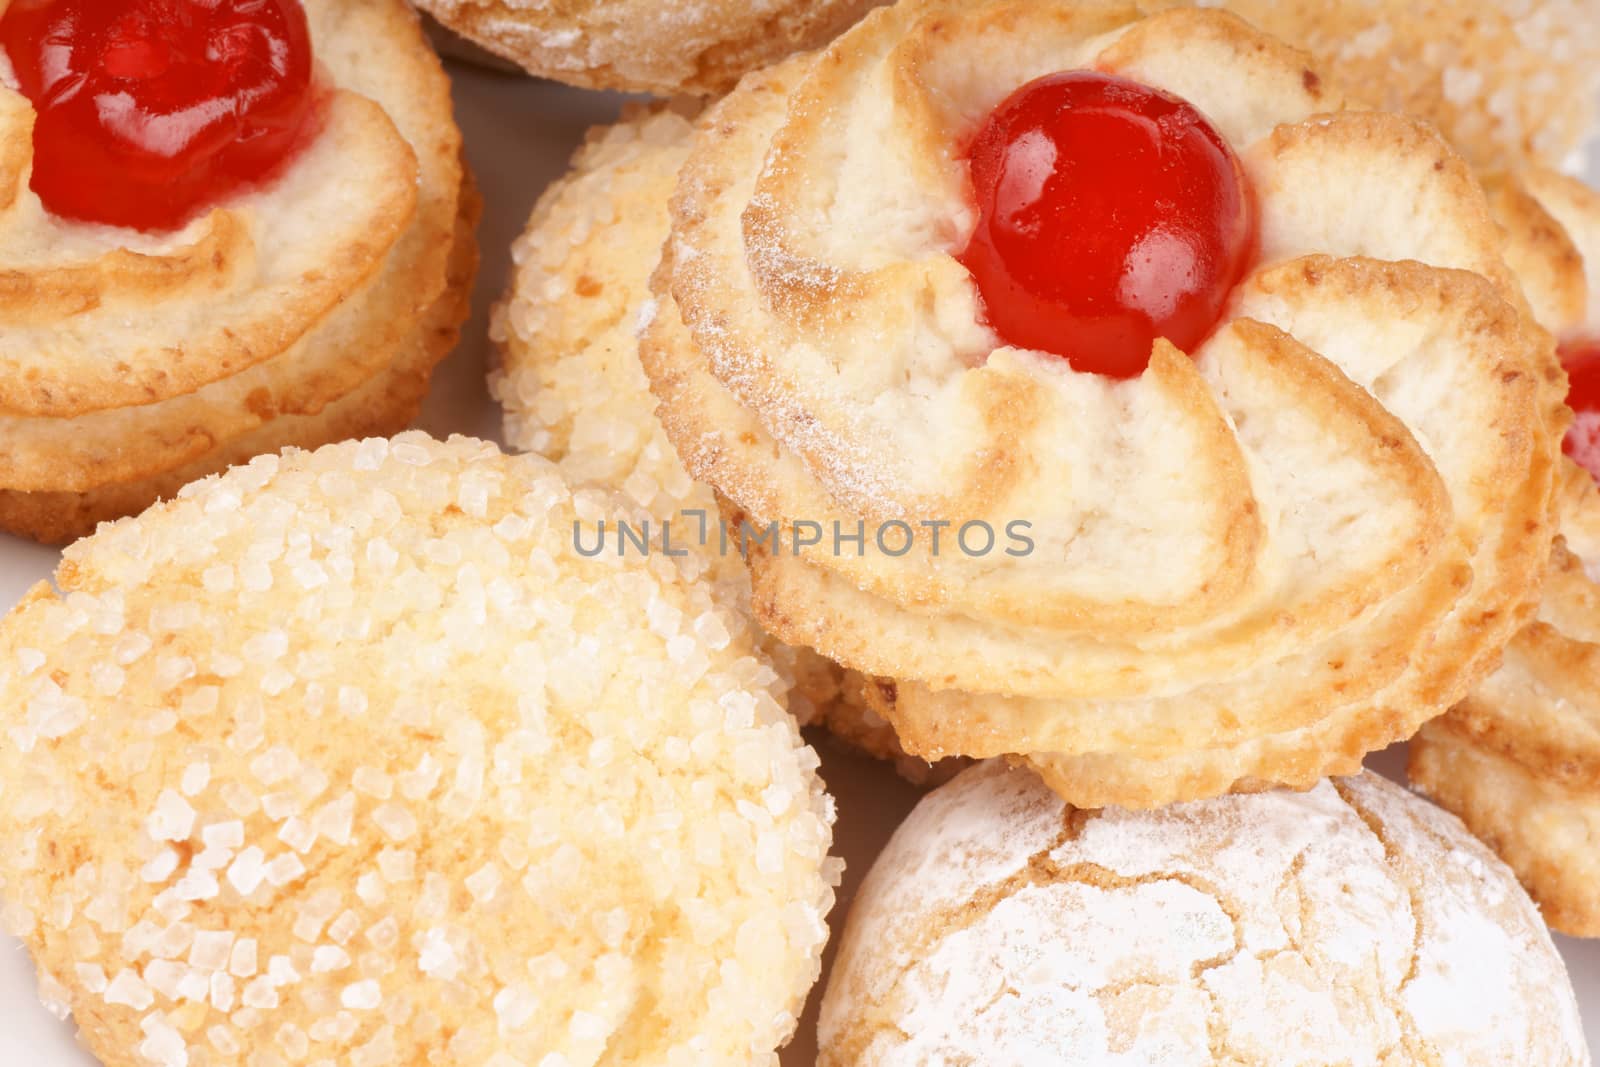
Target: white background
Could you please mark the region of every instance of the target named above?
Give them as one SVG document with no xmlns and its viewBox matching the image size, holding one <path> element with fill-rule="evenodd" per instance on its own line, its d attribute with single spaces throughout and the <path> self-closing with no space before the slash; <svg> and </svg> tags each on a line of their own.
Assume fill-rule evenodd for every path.
<svg viewBox="0 0 1600 1067">
<path fill-rule="evenodd" d="M 435 434 L 464 433 L 497 439 L 500 418 L 483 385 L 487 354 L 487 307 L 501 293 L 508 272 L 509 248 L 544 186 L 560 174 L 587 126 L 613 119 L 621 103 L 617 98 L 457 66 L 454 70 L 459 118 L 487 206 L 481 234 L 483 265 L 474 310 L 460 350 L 440 368 L 421 426 Z M 850 867 L 834 922 L 837 930 L 850 893 L 897 822 L 915 802 L 916 793 L 878 765 L 832 751 L 823 739 L 824 777 L 839 803 L 838 849 Z M 42 1009 L 34 993 L 31 965 L 19 943 L 0 936 L 0 1067 L 90 1067 L 95 1061 L 76 1047 L 70 1023 L 58 1023 Z M 32 584 L 49 576 L 57 553 L 0 536 L 0 606 L 10 606 Z M 1557 938 L 1583 1005 L 1591 1048 L 1600 1048 L 1600 944 Z M 800 1067 L 814 1063 L 815 995 L 799 1036 L 783 1057 L 784 1067 Z M 1404 759 L 1393 750 L 1370 761 L 1380 770 L 1397 775 Z M 1600 157 L 1591 160 L 1590 177 L 1600 182 Z"/>
</svg>

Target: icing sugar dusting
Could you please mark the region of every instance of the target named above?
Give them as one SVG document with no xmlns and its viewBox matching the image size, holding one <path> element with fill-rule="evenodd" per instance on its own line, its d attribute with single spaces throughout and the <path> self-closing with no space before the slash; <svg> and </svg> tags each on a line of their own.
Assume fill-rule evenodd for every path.
<svg viewBox="0 0 1600 1067">
<path fill-rule="evenodd" d="M 968 772 L 920 806 L 887 849 L 860 894 L 823 1009 L 821 1065 L 965 1063 L 981 1050 L 984 1064 L 1268 1064 L 1433 1062 L 1454 1065 L 1589 1063 L 1575 1005 L 1561 963 L 1535 910 L 1504 868 L 1452 818 L 1374 775 L 1323 783 L 1308 792 L 1227 797 L 1150 812 L 1070 812 L 1028 773 L 991 762 Z"/>
</svg>

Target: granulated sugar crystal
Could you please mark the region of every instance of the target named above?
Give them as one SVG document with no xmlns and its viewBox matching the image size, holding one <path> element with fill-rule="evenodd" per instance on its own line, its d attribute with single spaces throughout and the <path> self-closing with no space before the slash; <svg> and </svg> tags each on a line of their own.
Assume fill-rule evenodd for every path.
<svg viewBox="0 0 1600 1067">
<path fill-rule="evenodd" d="M 0 882 L 5 918 L 34 952 L 44 995 L 74 1011 L 88 1047 L 110 1067 L 460 1063 L 549 1067 L 593 1063 L 773 1065 L 818 970 L 838 870 L 828 856 L 833 811 L 782 697 L 786 688 L 743 622 L 686 564 L 662 555 L 584 559 L 571 549 L 573 521 L 640 517 L 626 504 L 591 489 L 576 494 L 545 460 L 506 457 L 486 443 L 409 435 L 257 460 L 69 548 L 54 584 L 36 587 L 0 629 L 0 774 Z"/>
</svg>

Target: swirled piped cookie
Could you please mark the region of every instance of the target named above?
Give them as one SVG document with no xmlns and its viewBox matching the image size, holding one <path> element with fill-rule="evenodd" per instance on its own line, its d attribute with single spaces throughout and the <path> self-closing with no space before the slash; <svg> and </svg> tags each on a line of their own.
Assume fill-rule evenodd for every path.
<svg viewBox="0 0 1600 1067">
<path fill-rule="evenodd" d="M 801 50 L 820 46 L 883 0 L 644 0 L 566 0 L 553 4 L 540 0 L 419 0 L 418 6 L 467 39 L 537 75 L 585 87 L 650 92 L 668 96 L 680 94 L 716 94 L 727 90 L 745 73 Z"/>
<path fill-rule="evenodd" d="M 10 66 L 0 94 L 0 528 L 55 542 L 86 533 L 99 521 L 137 511 L 187 482 L 263 451 L 399 429 L 416 414 L 435 365 L 454 345 L 476 266 L 477 199 L 462 164 L 447 80 L 413 13 L 398 0 L 338 0 L 102 5 L 76 0 L 17 0 L 0 16 L 0 45 Z"/>
<path fill-rule="evenodd" d="M 1348 108 L 1298 53 L 1218 10 L 1181 10 L 1140 19 L 1123 4 L 914 3 L 874 13 L 827 49 L 754 76 L 707 114 L 682 174 L 642 355 L 668 432 L 689 470 L 723 494 L 752 563 L 757 616 L 778 635 L 880 679 L 876 699 L 908 750 L 922 757 L 1023 755 L 1073 804 L 1151 805 L 1276 782 L 1306 786 L 1415 729 L 1465 695 L 1528 615 L 1549 540 L 1560 409 L 1553 344 L 1523 313 L 1477 180 L 1430 126 L 1398 115 Z"/>
<path fill-rule="evenodd" d="M 1536 619 L 1509 644 L 1502 666 L 1447 715 L 1425 727 L 1410 747 L 1409 775 L 1420 788 L 1457 814 L 1514 868 L 1555 928 L 1579 936 L 1600 936 L 1600 869 L 1594 847 L 1600 836 L 1600 514 L 1600 303 L 1600 195 L 1573 179 L 1547 172 L 1529 172 L 1495 183 L 1493 200 L 1508 237 L 1507 259 L 1517 271 L 1542 322 L 1562 337 L 1574 416 L 1559 495 L 1559 530 Z"/>
<path fill-rule="evenodd" d="M 687 474 L 655 415 L 655 401 L 638 357 L 639 324 L 655 304 L 648 283 L 670 229 L 669 199 L 694 135 L 691 119 L 676 111 L 657 108 L 591 131 L 569 174 L 544 193 L 514 251 L 515 270 L 508 294 L 495 310 L 491 331 L 501 359 L 489 385 L 505 412 L 505 439 L 511 446 L 551 458 L 573 482 L 602 485 L 634 501 L 660 529 L 665 522 L 680 548 L 705 565 L 704 576 L 739 616 L 748 616 L 749 575 L 735 545 L 721 537 L 716 495 Z M 793 683 L 787 705 L 804 725 L 820 724 L 851 745 L 893 763 L 904 777 L 919 783 L 951 772 L 903 753 L 890 726 L 861 698 L 869 681 L 807 650 L 766 639 L 767 652 Z"/>
<path fill-rule="evenodd" d="M 1478 166 L 1500 168 L 1515 160 L 1561 167 L 1570 161 L 1596 131 L 1596 103 L 1600 88 L 1600 6 L 1585 0 L 1224 0 L 1217 5 L 1238 13 L 1263 30 L 1311 51 L 1330 74 L 1366 100 L 1433 120 L 1468 160 Z M 1139 0 L 1146 11 L 1184 6 L 1174 0 Z"/>
<path fill-rule="evenodd" d="M 1302 795 L 1284 791 L 1216 798 L 1151 812 L 1087 811 L 1066 806 L 1027 771 L 994 761 L 970 770 L 924 799 L 895 834 L 856 895 L 824 997 L 819 1026 L 819 1067 L 921 1067 L 928 1064 L 1152 1067 L 1406 1065 L 1587 1067 L 1590 1061 L 1570 979 L 1537 913 L 1508 870 L 1452 817 L 1372 773 L 1324 782 Z"/>
</svg>

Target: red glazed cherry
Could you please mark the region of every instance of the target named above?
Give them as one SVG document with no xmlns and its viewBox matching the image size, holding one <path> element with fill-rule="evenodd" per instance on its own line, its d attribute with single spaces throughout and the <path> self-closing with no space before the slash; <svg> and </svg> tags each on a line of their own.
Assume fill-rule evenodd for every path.
<svg viewBox="0 0 1600 1067">
<path fill-rule="evenodd" d="M 979 210 L 978 226 L 960 259 L 976 279 L 990 324 L 1009 345 L 1061 354 L 1075 369 L 1123 379 L 1142 374 L 1158 336 L 1189 352 L 1215 329 L 1231 291 L 1249 267 L 1257 243 L 1254 207 L 1238 159 L 1224 139 L 1192 105 L 1169 94 L 1117 77 L 1086 71 L 1049 75 L 1021 87 L 991 113 L 970 148 L 971 175 Z"/>
<path fill-rule="evenodd" d="M 274 175 L 304 140 L 314 108 L 310 35 L 300 0 L 13 0 L 0 22 L 0 42 L 10 59 L 21 89 L 37 109 L 31 186 L 51 212 L 67 218 L 151 230 L 175 229 L 206 208 Z"/>
<path fill-rule="evenodd" d="M 1561 357 L 1569 378 L 1568 403 L 1575 413 L 1575 420 L 1564 441 L 1563 448 L 1566 453 L 1600 481 L 1600 339 L 1562 346 Z"/>
</svg>

